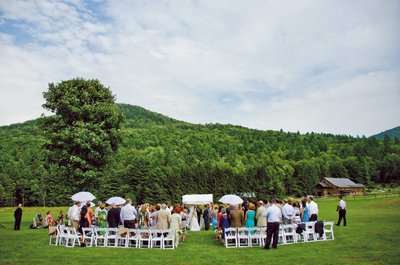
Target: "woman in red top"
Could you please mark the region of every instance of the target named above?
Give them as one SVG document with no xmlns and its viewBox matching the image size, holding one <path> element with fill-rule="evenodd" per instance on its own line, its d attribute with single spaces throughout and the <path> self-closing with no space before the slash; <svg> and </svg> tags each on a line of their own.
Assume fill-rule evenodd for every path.
<svg viewBox="0 0 400 265">
<path fill-rule="evenodd" d="M 92 225 L 93 212 L 91 206 L 90 207 L 90 202 L 88 202 L 86 203 L 87 209 L 87 214 L 85 216 L 88 221 L 90 227 L 91 224 Z"/>
</svg>

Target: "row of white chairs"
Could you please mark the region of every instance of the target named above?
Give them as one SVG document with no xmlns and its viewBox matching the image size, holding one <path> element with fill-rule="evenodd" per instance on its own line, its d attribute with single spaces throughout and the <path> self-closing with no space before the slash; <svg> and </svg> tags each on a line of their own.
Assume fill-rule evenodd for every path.
<svg viewBox="0 0 400 265">
<path fill-rule="evenodd" d="M 71 247 L 80 246 L 82 237 L 83 237 L 83 241 L 87 247 L 97 246 L 108 247 L 118 247 L 127 248 L 131 247 L 136 248 L 148 248 L 171 249 L 176 249 L 176 231 L 173 229 L 166 230 L 146 229 L 126 229 L 126 234 L 120 235 L 118 228 L 100 228 L 98 227 L 82 228 L 82 234 L 77 232 L 75 228 L 59 225 L 57 227 L 57 231 L 55 235 L 50 235 L 49 245 Z"/>
<path fill-rule="evenodd" d="M 323 222 L 323 231 L 322 236 L 314 230 L 316 222 L 308 222 L 304 224 L 304 230 L 299 235 L 296 231 L 298 224 L 294 224 L 280 225 L 279 228 L 278 244 L 290 244 L 297 243 L 314 242 L 326 240 L 334 240 L 334 234 L 333 230 L 334 222 Z M 234 228 L 230 227 L 225 229 L 224 240 L 224 244 L 226 248 L 239 247 L 245 247 L 264 246 L 267 237 L 266 228 L 255 227 L 251 228 L 243 227 Z"/>
</svg>

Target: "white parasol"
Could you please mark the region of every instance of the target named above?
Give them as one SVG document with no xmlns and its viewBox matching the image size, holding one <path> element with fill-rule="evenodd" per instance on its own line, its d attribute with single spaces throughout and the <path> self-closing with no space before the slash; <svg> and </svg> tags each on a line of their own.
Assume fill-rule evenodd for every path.
<svg viewBox="0 0 400 265">
<path fill-rule="evenodd" d="M 75 201 L 85 202 L 94 200 L 96 198 L 92 193 L 84 191 L 74 194 L 71 198 L 74 202 Z"/>
<path fill-rule="evenodd" d="M 105 202 L 110 205 L 114 204 L 117 205 L 125 204 L 126 200 L 121 197 L 112 197 L 110 198 Z"/>
<path fill-rule="evenodd" d="M 231 194 L 230 194 L 222 196 L 219 200 L 219 202 L 226 204 L 237 205 L 243 203 L 243 201 L 239 196 Z"/>
</svg>

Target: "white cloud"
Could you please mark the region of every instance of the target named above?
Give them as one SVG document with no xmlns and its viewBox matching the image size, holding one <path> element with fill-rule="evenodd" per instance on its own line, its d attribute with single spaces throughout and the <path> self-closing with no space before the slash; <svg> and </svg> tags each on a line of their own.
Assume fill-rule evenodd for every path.
<svg viewBox="0 0 400 265">
<path fill-rule="evenodd" d="M 369 135 L 398 125 L 399 105 L 394 103 L 399 99 L 400 52 L 397 46 L 400 39 L 400 3 L 396 1 L 353 1 L 349 2 L 321 1 L 116 1 L 97 3 L 93 1 L 50 1 L 15 1 L 8 3 L 0 2 L 0 53 L 3 63 L 0 67 L 1 107 L 0 124 L 24 121 L 28 118 L 36 118 L 43 111 L 40 107 L 43 102 L 41 93 L 47 89 L 47 84 L 79 76 L 99 79 L 117 95 L 118 102 L 135 104 L 185 121 L 203 123 L 215 122 L 237 124 L 262 129 L 280 129 L 305 132 L 311 131 L 358 135 Z"/>
</svg>

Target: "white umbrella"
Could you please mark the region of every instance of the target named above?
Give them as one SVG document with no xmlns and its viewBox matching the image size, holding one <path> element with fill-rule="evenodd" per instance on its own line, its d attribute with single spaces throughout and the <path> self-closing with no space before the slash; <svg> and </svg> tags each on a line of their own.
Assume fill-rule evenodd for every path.
<svg viewBox="0 0 400 265">
<path fill-rule="evenodd" d="M 243 201 L 239 196 L 231 194 L 227 194 L 229 195 L 225 195 L 219 199 L 219 202 L 226 204 L 236 205 L 239 204 L 243 203 Z"/>
<path fill-rule="evenodd" d="M 121 197 L 112 197 L 110 198 L 105 202 L 108 204 L 113 205 L 111 204 L 119 205 L 123 204 L 127 201 Z"/>
<path fill-rule="evenodd" d="M 95 199 L 96 198 L 92 193 L 83 191 L 84 192 L 79 192 L 73 195 L 71 198 L 74 201 L 78 201 L 82 202 L 91 201 Z"/>
</svg>

